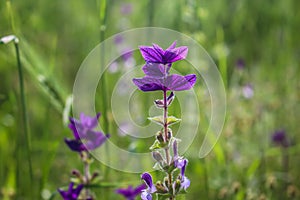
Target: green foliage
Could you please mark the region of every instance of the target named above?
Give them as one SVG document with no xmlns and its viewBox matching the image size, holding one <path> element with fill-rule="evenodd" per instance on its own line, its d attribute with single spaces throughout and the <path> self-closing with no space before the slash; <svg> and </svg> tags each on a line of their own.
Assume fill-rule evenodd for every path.
<svg viewBox="0 0 300 200">
<path fill-rule="evenodd" d="M 212 152 L 201 160 L 197 156 L 209 124 L 211 104 L 209 93 L 200 75 L 195 90 L 199 101 L 200 115 L 200 126 L 197 135 L 185 156 L 189 158 L 189 167 L 186 173 L 191 180 L 191 185 L 186 195 L 180 195 L 177 199 L 205 199 L 209 200 L 222 199 L 259 199 L 263 194 L 269 199 L 299 199 L 300 173 L 299 169 L 300 161 L 299 129 L 300 107 L 299 78 L 300 74 L 299 59 L 299 46 L 300 2 L 296 0 L 277 1 L 245 0 L 236 1 L 224 0 L 205 1 L 189 0 L 145 1 L 128 1 L 132 6 L 132 14 L 121 14 L 120 9 L 125 1 L 92 1 L 54 0 L 50 1 L 16 0 L 0 0 L 0 37 L 14 33 L 20 40 L 21 61 L 25 71 L 25 92 L 28 110 L 33 171 L 33 191 L 31 195 L 27 178 L 22 180 L 22 185 L 18 187 L 17 176 L 28 173 L 22 122 L 20 110 L 20 100 L 14 49 L 12 45 L 0 44 L 0 199 L 15 199 L 18 192 L 25 199 L 61 199 L 56 191 L 57 187 L 68 183 L 70 170 L 77 167 L 77 158 L 64 146 L 63 137 L 69 137 L 70 133 L 63 122 L 70 113 L 70 102 L 74 80 L 80 64 L 89 52 L 99 41 L 123 30 L 148 25 L 169 28 L 182 32 L 199 42 L 212 56 L 219 68 L 226 86 L 228 103 L 226 121 L 221 137 Z M 152 144 L 153 139 L 138 139 L 127 136 L 119 137 L 117 124 L 113 122 L 113 115 L 110 111 L 110 96 L 121 73 L 106 73 L 106 97 L 100 93 L 96 95 L 96 109 L 103 112 L 100 108 L 106 105 L 107 122 L 113 142 L 133 152 L 142 153 Z M 96 186 L 96 196 L 100 198 L 103 193 L 111 194 L 107 199 L 119 199 L 113 190 L 119 186 L 140 184 L 140 176 L 111 170 L 108 177 L 103 177 L 102 185 Z M 132 116 L 136 123 L 142 126 L 147 125 L 150 121 L 142 121 L 148 114 L 148 109 L 158 94 L 152 94 L 146 97 L 138 96 L 135 102 L 141 114 Z M 272 132 L 284 127 L 293 145 L 284 151 L 270 141 Z M 243 96 L 243 86 L 250 82 L 254 87 L 254 96 L 248 99 Z M 179 117 L 183 108 L 176 99 L 170 109 L 170 114 Z M 175 135 L 181 120 L 170 116 L 169 121 Z M 188 72 L 187 63 L 181 61 L 176 69 L 181 72 Z M 236 61 L 240 58 L 245 61 L 245 67 L 242 71 L 236 68 Z M 157 141 L 152 145 L 152 150 L 165 147 Z M 162 125 L 161 116 L 149 120 Z M 107 168 L 97 165 L 96 169 L 105 173 Z M 288 161 L 284 160 L 283 155 L 288 155 Z M 240 187 L 232 187 L 237 181 Z M 134 55 L 137 62 L 142 58 Z M 107 99 L 104 105 L 102 99 Z M 283 162 L 288 162 L 287 168 Z M 20 156 L 16 153 L 19 148 Z M 214 136 L 210 135 L 212 141 Z"/>
</svg>

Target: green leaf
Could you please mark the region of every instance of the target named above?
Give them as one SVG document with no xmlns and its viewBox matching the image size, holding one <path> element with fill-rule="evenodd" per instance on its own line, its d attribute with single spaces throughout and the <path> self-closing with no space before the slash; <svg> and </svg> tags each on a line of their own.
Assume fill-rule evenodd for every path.
<svg viewBox="0 0 300 200">
<path fill-rule="evenodd" d="M 151 120 L 151 121 L 163 126 L 164 124 L 164 120 L 163 116 L 156 116 L 154 117 L 150 117 L 147 119 Z M 167 119 L 167 123 L 168 125 L 172 125 L 181 121 L 181 119 L 179 119 L 173 116 L 169 116 Z"/>
<path fill-rule="evenodd" d="M 151 121 L 163 126 L 164 125 L 164 121 L 163 116 L 157 116 L 153 117 L 149 117 L 148 119 Z"/>
<path fill-rule="evenodd" d="M 167 124 L 170 125 L 172 125 L 181 121 L 181 119 L 179 119 L 173 116 L 169 116 L 167 120 Z"/>
<path fill-rule="evenodd" d="M 167 143 L 162 143 L 157 140 L 155 140 L 153 144 L 149 149 L 152 151 L 163 148 L 167 146 Z"/>
</svg>

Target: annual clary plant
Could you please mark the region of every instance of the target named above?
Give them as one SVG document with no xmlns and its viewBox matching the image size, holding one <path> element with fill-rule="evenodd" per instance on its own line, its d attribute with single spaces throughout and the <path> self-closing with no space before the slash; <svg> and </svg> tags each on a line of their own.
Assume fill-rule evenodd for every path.
<svg viewBox="0 0 300 200">
<path fill-rule="evenodd" d="M 133 81 L 136 86 L 142 91 L 146 92 L 160 90 L 163 94 L 163 98 L 154 101 L 156 107 L 163 110 L 163 115 L 149 118 L 152 121 L 162 126 L 161 130 L 157 132 L 155 141 L 150 148 L 153 157 L 156 161 L 156 165 L 160 171 L 164 172 L 165 176 L 164 180 L 158 181 L 154 184 L 150 173 L 146 172 L 141 175 L 141 177 L 148 187 L 142 191 L 141 198 L 144 200 L 152 200 L 154 194 L 159 199 L 165 199 L 174 200 L 177 195 L 185 193 L 190 184 L 189 179 L 184 175 L 188 160 L 178 154 L 178 144 L 180 140 L 173 136 L 170 126 L 180 121 L 181 120 L 173 116 L 168 116 L 168 109 L 175 97 L 175 91 L 189 90 L 193 87 L 196 81 L 196 75 L 192 74 L 186 75 L 170 74 L 171 67 L 174 62 L 185 59 L 188 52 L 188 48 L 184 46 L 176 48 L 176 40 L 172 45 L 165 50 L 156 44 L 152 46 L 140 46 L 140 50 L 143 57 L 146 62 L 142 69 L 146 75 L 142 78 L 134 78 Z"/>
<path fill-rule="evenodd" d="M 88 187 L 89 187 L 98 175 L 98 173 L 94 173 L 91 175 L 90 169 L 90 165 L 93 161 L 93 160 L 89 151 L 98 148 L 106 141 L 109 136 L 99 131 L 94 130 L 98 124 L 98 120 L 100 116 L 99 112 L 95 117 L 91 117 L 81 113 L 79 120 L 74 118 L 70 118 L 69 128 L 73 131 L 74 139 L 65 138 L 65 142 L 72 151 L 78 152 L 82 161 L 84 165 L 84 169 L 83 173 L 77 170 L 73 170 L 72 173 L 76 177 L 78 185 L 76 188 L 73 188 L 74 184 L 75 183 L 71 182 L 67 191 L 58 188 L 58 190 L 64 200 L 73 200 L 80 199 L 91 200 L 95 199 L 95 198 Z"/>
</svg>

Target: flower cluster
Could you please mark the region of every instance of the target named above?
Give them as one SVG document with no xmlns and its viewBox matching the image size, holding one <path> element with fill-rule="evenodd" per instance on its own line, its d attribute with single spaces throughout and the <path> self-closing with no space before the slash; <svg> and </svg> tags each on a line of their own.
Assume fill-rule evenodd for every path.
<svg viewBox="0 0 300 200">
<path fill-rule="evenodd" d="M 146 62 L 142 69 L 146 75 L 141 78 L 134 78 L 133 83 L 142 91 L 146 92 L 159 90 L 163 92 L 163 98 L 153 101 L 157 108 L 163 109 L 163 115 L 150 118 L 148 119 L 159 124 L 163 127 L 156 135 L 156 139 L 150 148 L 153 157 L 156 161 L 156 165 L 166 176 L 163 181 L 157 181 L 154 185 L 152 177 L 147 171 L 140 176 L 148 187 L 142 191 L 141 198 L 144 200 L 152 200 L 153 195 L 157 195 L 159 199 L 167 199 L 174 200 L 178 194 L 185 193 L 186 189 L 190 186 L 190 180 L 184 175 L 188 160 L 178 154 L 178 143 L 180 140 L 174 137 L 170 127 L 171 125 L 180 121 L 181 120 L 173 116 L 168 116 L 168 109 L 175 97 L 174 91 L 190 90 L 194 85 L 197 78 L 195 74 L 191 74 L 183 76 L 176 74 L 170 74 L 170 70 L 174 62 L 185 59 L 188 52 L 188 48 L 184 46 L 176 48 L 176 41 L 172 45 L 165 50 L 156 44 L 152 46 L 140 46 L 140 50 L 143 57 Z M 172 149 L 173 154 L 171 155 L 170 149 Z M 170 91 L 169 95 L 166 94 Z"/>
<path fill-rule="evenodd" d="M 89 168 L 93 160 L 89 152 L 90 150 L 94 150 L 102 145 L 106 141 L 109 136 L 99 131 L 94 130 L 98 124 L 98 120 L 100 116 L 99 112 L 95 117 L 91 117 L 81 113 L 79 119 L 70 118 L 69 128 L 72 130 L 74 138 L 73 139 L 65 138 L 65 142 L 69 148 L 73 151 L 78 152 L 82 161 L 84 165 L 84 172 L 82 173 L 77 170 L 73 170 L 72 173 L 80 184 L 74 189 L 74 182 L 70 183 L 68 190 L 64 190 L 58 189 L 59 192 L 64 200 L 75 200 L 80 199 L 93 200 L 94 198 L 90 191 L 87 187 L 93 182 L 98 175 L 96 172 L 91 175 Z"/>
</svg>

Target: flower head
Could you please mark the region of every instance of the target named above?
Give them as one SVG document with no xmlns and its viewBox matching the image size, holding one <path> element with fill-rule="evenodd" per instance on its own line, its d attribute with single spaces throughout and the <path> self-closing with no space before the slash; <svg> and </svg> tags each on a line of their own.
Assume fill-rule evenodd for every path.
<svg viewBox="0 0 300 200">
<path fill-rule="evenodd" d="M 135 188 L 134 189 L 131 185 L 126 188 L 121 188 L 116 190 L 116 193 L 123 195 L 126 199 L 127 200 L 135 200 L 136 197 L 140 194 L 141 194 L 142 190 L 146 189 L 146 185 L 144 184 L 142 184 L 140 185 Z"/>
<path fill-rule="evenodd" d="M 289 143 L 285 130 L 281 129 L 282 130 L 277 130 L 273 133 L 272 138 L 273 143 L 275 143 L 277 145 L 284 147 L 288 147 L 289 145 Z"/>
<path fill-rule="evenodd" d="M 185 190 L 189 187 L 191 182 L 190 181 L 185 175 L 184 176 L 186 166 L 188 162 L 188 160 L 187 159 L 183 159 L 181 163 L 180 161 L 179 164 L 175 167 L 180 168 L 180 176 L 181 186 L 180 188 L 184 190 Z"/>
<path fill-rule="evenodd" d="M 242 90 L 243 95 L 246 99 L 250 99 L 254 96 L 254 92 L 253 85 L 249 83 L 245 85 Z"/>
<path fill-rule="evenodd" d="M 157 191 L 155 185 L 153 184 L 152 177 L 149 173 L 145 172 L 146 173 L 143 173 L 141 177 L 144 181 L 147 187 L 146 189 L 142 190 L 142 192 L 141 196 L 142 200 L 152 200 L 152 193 L 156 192 Z"/>
<path fill-rule="evenodd" d="M 240 58 L 236 61 L 236 68 L 240 70 L 243 70 L 245 67 L 245 63 L 244 59 Z"/>
<path fill-rule="evenodd" d="M 92 150 L 96 149 L 97 148 L 103 144 L 109 136 L 110 135 L 104 135 L 102 132 L 93 130 L 97 125 L 100 114 L 97 114 L 96 117 L 92 117 L 85 115 L 82 113 L 79 120 L 70 117 L 70 121 L 69 128 L 73 131 L 74 139 L 71 139 L 65 138 L 65 142 L 69 147 L 71 150 L 79 152 L 83 151 Z"/>
<path fill-rule="evenodd" d="M 171 64 L 179 60 L 185 59 L 188 52 L 188 48 L 185 46 L 180 47 L 176 48 L 176 41 L 175 41 L 165 50 L 160 47 L 159 45 L 155 44 L 154 44 L 151 46 L 141 46 L 139 47 L 142 55 L 146 62 L 155 63 L 160 63 L 165 65 L 167 64 Z"/>
<path fill-rule="evenodd" d="M 65 190 L 58 189 L 58 190 L 60 194 L 64 200 L 77 200 L 80 193 L 83 188 L 83 185 L 81 184 L 74 188 L 73 189 L 74 184 L 72 181 L 69 185 L 69 186 L 68 190 L 64 191 Z"/>
</svg>

